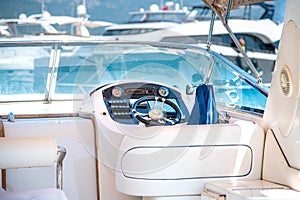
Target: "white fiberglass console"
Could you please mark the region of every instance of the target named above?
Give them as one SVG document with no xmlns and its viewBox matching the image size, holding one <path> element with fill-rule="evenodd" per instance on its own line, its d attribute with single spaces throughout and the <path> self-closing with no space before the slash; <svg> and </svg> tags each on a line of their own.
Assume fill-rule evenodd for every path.
<svg viewBox="0 0 300 200">
<path fill-rule="evenodd" d="M 260 171 L 262 155 L 263 133 L 261 129 L 248 123 L 248 121 L 242 125 L 248 128 L 248 133 L 244 132 L 239 124 L 228 125 L 203 125 L 199 126 L 191 125 L 183 125 L 174 127 L 170 126 L 166 127 L 150 127 L 141 131 L 126 136 L 122 142 L 118 160 L 116 179 L 117 189 L 122 192 L 130 195 L 139 196 L 164 196 L 177 195 L 182 196 L 195 195 L 199 195 L 204 188 L 205 183 L 212 180 L 235 180 L 240 178 L 245 179 L 256 179 L 260 178 Z"/>
<path fill-rule="evenodd" d="M 108 84 L 98 88 L 90 93 L 90 99 L 84 103 L 91 104 L 95 118 L 97 134 L 97 153 L 99 164 L 101 195 L 105 200 L 105 192 L 110 190 L 109 199 L 112 193 L 111 188 L 115 187 L 115 199 L 133 199 L 142 197 L 147 199 L 177 195 L 185 197 L 192 196 L 189 199 L 199 196 L 206 182 L 214 180 L 245 179 L 259 179 L 261 175 L 262 153 L 264 137 L 262 129 L 250 122 L 241 121 L 230 124 L 196 125 L 188 125 L 191 102 L 187 96 L 175 88 L 170 86 L 146 82 L 122 82 Z"/>
</svg>

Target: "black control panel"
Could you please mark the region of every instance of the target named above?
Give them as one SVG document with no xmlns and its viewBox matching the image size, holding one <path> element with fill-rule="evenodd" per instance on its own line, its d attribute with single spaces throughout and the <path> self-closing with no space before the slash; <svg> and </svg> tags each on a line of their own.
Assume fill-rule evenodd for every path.
<svg viewBox="0 0 300 200">
<path fill-rule="evenodd" d="M 110 111 L 111 117 L 114 119 L 131 119 L 131 110 L 130 103 L 127 99 L 121 100 L 110 99 L 112 100 L 108 100 L 106 104 Z"/>
<path fill-rule="evenodd" d="M 162 85 L 145 83 L 127 83 L 125 84 L 121 84 L 110 87 L 102 91 L 103 93 L 104 100 L 110 115 L 112 119 L 120 123 L 131 124 L 137 124 L 138 122 L 133 116 L 131 112 L 132 104 L 138 99 L 142 97 L 149 96 L 153 96 L 162 97 L 166 99 L 172 99 L 175 103 L 179 105 L 179 107 L 185 111 L 186 109 L 181 99 L 181 94 L 178 92 Z M 137 108 L 139 112 L 147 113 L 150 109 L 150 104 L 142 104 Z M 168 115 L 172 115 L 172 111 L 168 111 Z"/>
</svg>

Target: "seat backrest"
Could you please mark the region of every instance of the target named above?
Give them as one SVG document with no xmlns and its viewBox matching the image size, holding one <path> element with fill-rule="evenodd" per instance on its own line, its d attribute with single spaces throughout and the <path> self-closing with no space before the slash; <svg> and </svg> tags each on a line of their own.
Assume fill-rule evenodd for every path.
<svg viewBox="0 0 300 200">
<path fill-rule="evenodd" d="M 196 92 L 195 99 L 195 103 L 193 108 L 191 114 L 188 124 L 190 125 L 207 124 L 217 124 L 218 122 L 218 112 L 216 108 L 216 104 L 214 94 L 213 85 L 202 84 L 197 87 Z"/>
<path fill-rule="evenodd" d="M 20 137 L 15 138 L 9 137 L 2 137 L 0 140 L 0 169 L 18 168 L 33 167 L 41 167 L 50 166 L 55 163 L 57 156 L 57 147 L 56 140 L 52 137 Z"/>
<path fill-rule="evenodd" d="M 56 186 L 58 189 L 62 189 L 62 164 L 64 159 L 66 155 L 66 148 L 59 146 L 57 146 L 56 139 L 51 136 L 46 137 L 0 137 L 0 169 L 20 168 L 37 167 L 51 167 L 56 161 Z"/>
</svg>

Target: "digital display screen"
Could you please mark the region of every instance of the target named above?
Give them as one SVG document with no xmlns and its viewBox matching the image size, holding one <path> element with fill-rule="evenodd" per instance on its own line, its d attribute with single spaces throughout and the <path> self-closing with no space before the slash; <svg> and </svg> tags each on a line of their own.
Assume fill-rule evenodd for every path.
<svg viewBox="0 0 300 200">
<path fill-rule="evenodd" d="M 146 94 L 146 90 L 143 88 L 126 88 L 125 90 L 126 96 L 131 96 L 129 95 L 137 94 L 141 95 L 142 94 Z"/>
</svg>

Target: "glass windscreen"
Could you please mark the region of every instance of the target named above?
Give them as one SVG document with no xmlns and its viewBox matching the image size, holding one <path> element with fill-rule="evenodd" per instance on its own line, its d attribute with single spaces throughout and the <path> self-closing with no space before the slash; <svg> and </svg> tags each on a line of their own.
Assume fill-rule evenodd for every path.
<svg viewBox="0 0 300 200">
<path fill-rule="evenodd" d="M 118 44 L 110 43 L 105 44 L 87 43 L 82 43 L 78 44 L 60 44 L 13 46 L 0 48 L 0 53 L 2 57 L 0 64 L 1 87 L 0 90 L 0 101 L 37 100 L 71 100 L 77 98 L 81 99 L 87 94 L 96 88 L 110 83 L 126 80 L 152 82 L 168 85 L 177 88 L 188 95 L 193 95 L 193 91 L 199 84 L 210 84 L 214 85 L 215 96 L 218 105 L 252 111 L 256 109 L 263 110 L 266 102 L 266 97 L 259 91 L 250 85 L 239 75 L 239 71 L 203 49 L 197 48 L 188 48 L 185 46 L 175 46 L 157 45 L 130 43 L 122 43 Z"/>
<path fill-rule="evenodd" d="M 50 58 L 51 46 L 18 46 L 14 47 L 0 47 L 0 54 L 1 57 L 0 62 L 0 90 L 1 100 L 13 100 L 20 97 L 24 99 L 26 95 L 31 100 L 43 98 L 45 93 Z M 41 58 L 45 58 L 43 62 L 41 62 Z"/>
</svg>

